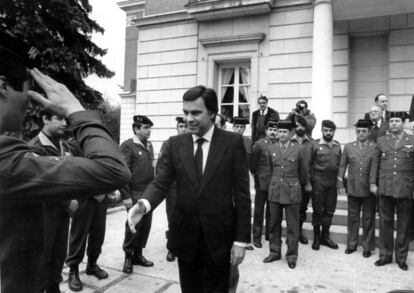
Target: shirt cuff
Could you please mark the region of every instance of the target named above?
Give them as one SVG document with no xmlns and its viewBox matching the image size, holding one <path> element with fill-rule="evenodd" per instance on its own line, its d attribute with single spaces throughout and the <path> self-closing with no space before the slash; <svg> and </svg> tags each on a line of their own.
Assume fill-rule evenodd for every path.
<svg viewBox="0 0 414 293">
<path fill-rule="evenodd" d="M 138 201 L 142 203 L 145 207 L 146 209 L 146 213 L 149 213 L 151 210 L 151 205 L 148 200 L 144 199 L 139 199 Z"/>
<path fill-rule="evenodd" d="M 234 245 L 245 248 L 246 247 L 248 246 L 248 243 L 245 243 L 236 241 L 232 244 Z"/>
</svg>

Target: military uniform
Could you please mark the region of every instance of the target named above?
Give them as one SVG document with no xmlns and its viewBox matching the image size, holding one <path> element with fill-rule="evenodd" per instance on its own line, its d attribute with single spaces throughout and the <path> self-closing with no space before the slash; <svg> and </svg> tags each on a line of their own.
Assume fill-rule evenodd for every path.
<svg viewBox="0 0 414 293">
<path fill-rule="evenodd" d="M 285 209 L 287 228 L 287 235 L 286 239 L 287 247 L 286 258 L 288 262 L 296 262 L 298 255 L 299 217 L 299 213 L 302 194 L 301 193 L 301 186 L 306 184 L 307 179 L 308 167 L 303 146 L 293 141 L 288 141 L 286 150 L 283 150 L 281 144 L 277 142 L 269 147 L 269 151 L 271 163 L 272 173 L 269 189 L 270 223 L 270 227 L 269 231 L 270 237 L 269 244 L 270 252 L 270 256 L 280 257 L 281 251 L 281 240 L 283 209 Z"/>
<path fill-rule="evenodd" d="M 345 174 L 346 169 L 348 168 L 347 192 L 348 196 L 348 221 L 347 248 L 352 251 L 356 249 L 358 244 L 358 240 L 361 206 L 362 208 L 362 222 L 363 232 L 361 240 L 362 245 L 365 252 L 371 251 L 375 249 L 375 219 L 376 197 L 370 191 L 370 184 L 377 184 L 378 156 L 378 151 L 374 142 L 366 142 L 362 145 L 357 141 L 346 144 L 341 157 L 338 174 L 338 189 L 344 188 L 342 180 Z"/>
<path fill-rule="evenodd" d="M 68 206 L 71 202 L 63 199 L 61 202 L 51 203 L 45 203 L 44 206 L 45 242 L 44 247 L 44 255 L 41 268 L 39 272 L 40 276 L 39 281 L 41 288 L 47 288 L 60 283 L 63 279 L 61 274 L 66 256 L 69 225 L 69 213 Z M 54 156 L 63 158 L 72 155 L 69 145 L 64 141 L 60 139 L 58 145 L 53 144 L 46 135 L 41 132 L 28 143 L 33 152 L 41 156 Z"/>
<path fill-rule="evenodd" d="M 252 141 L 249 137 L 245 136 L 243 136 L 243 140 L 247 155 L 249 156 L 251 152 L 252 146 Z"/>
<path fill-rule="evenodd" d="M 305 221 L 306 223 L 307 217 L 307 213 L 306 215 L 308 205 L 311 197 L 311 192 L 306 191 L 305 189 L 305 185 L 301 185 L 302 194 L 302 198 L 300 206 L 300 219 L 299 226 L 301 231 L 302 227 L 302 226 Z M 291 140 L 300 144 L 304 147 L 304 152 L 308 165 L 310 162 L 310 155 L 312 147 L 313 142 L 314 140 L 306 135 L 301 139 L 296 135 L 294 135 L 291 139 Z"/>
<path fill-rule="evenodd" d="M 409 225 L 411 217 L 411 208 L 413 196 L 414 184 L 414 137 L 403 132 L 397 144 L 391 135 L 388 135 L 378 138 L 377 147 L 380 155 L 379 164 L 379 187 L 378 191 L 379 197 L 380 231 L 380 260 L 388 261 L 392 261 L 393 251 L 395 247 L 395 258 L 398 263 L 405 263 L 407 258 L 409 245 Z M 394 239 L 393 235 L 394 227 L 394 212 L 395 208 L 397 213 L 397 234 L 394 248 Z"/>
<path fill-rule="evenodd" d="M 123 199 L 131 198 L 134 205 L 140 197 L 147 186 L 154 178 L 154 169 L 153 165 L 154 161 L 154 153 L 152 144 L 148 141 L 146 146 L 135 136 L 131 139 L 129 139 L 121 144 L 121 151 L 131 171 L 132 175 L 131 180 L 126 188 L 121 190 L 121 195 Z M 145 247 L 147 242 L 151 227 L 152 218 L 152 214 L 151 212 L 143 216 L 145 217 L 137 224 L 135 235 L 131 233 L 128 223 L 125 224 L 125 236 L 123 245 L 123 249 L 126 254 L 131 254 Z"/>
<path fill-rule="evenodd" d="M 70 115 L 68 119 L 77 140 L 81 141 L 86 158 L 77 158 L 67 157 L 63 158 L 34 156 L 25 141 L 7 136 L 0 136 L 0 236 L 1 293 L 32 293 L 38 291 L 37 278 L 44 245 L 44 228 L 43 201 L 58 202 L 70 199 L 75 195 L 79 197 L 87 197 L 117 188 L 125 184 L 131 175 L 110 134 L 102 124 L 97 113 L 80 111 Z"/>
<path fill-rule="evenodd" d="M 272 141 L 268 136 L 267 138 L 263 138 L 254 143 L 250 157 L 250 170 L 254 177 L 256 193 L 255 198 L 253 226 L 253 243 L 261 243 L 261 239 L 263 226 L 265 206 L 266 206 L 266 234 L 268 239 L 269 218 L 270 220 L 268 201 L 268 192 L 271 176 L 271 167 L 268 149 L 275 141 Z"/>
</svg>

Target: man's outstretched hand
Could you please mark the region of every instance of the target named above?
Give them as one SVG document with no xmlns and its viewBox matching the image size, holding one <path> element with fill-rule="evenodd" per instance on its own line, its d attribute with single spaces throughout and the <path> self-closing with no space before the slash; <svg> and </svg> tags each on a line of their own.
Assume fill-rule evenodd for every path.
<svg viewBox="0 0 414 293">
<path fill-rule="evenodd" d="M 132 233 L 136 233 L 135 227 L 140 221 L 145 214 L 146 213 L 146 209 L 143 203 L 139 201 L 135 204 L 135 205 L 130 208 L 128 212 L 128 217 L 127 219 L 129 227 Z"/>
<path fill-rule="evenodd" d="M 31 75 L 35 81 L 45 93 L 47 97 L 45 97 L 38 93 L 34 91 L 28 91 L 28 95 L 34 100 L 41 104 L 45 108 L 49 109 L 58 115 L 66 117 L 75 112 L 84 110 L 84 109 L 78 100 L 69 90 L 64 84 L 59 83 L 53 79 L 39 71 L 37 68 L 30 70 Z"/>
</svg>

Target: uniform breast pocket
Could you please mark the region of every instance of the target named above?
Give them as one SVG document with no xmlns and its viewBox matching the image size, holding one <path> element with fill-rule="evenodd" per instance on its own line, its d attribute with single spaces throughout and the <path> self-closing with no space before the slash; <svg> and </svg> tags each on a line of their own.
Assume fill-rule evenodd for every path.
<svg viewBox="0 0 414 293">
<path fill-rule="evenodd" d="M 301 202 L 301 187 L 298 179 L 289 179 L 287 182 L 289 186 L 289 190 L 291 203 Z"/>
<path fill-rule="evenodd" d="M 322 150 L 318 152 L 317 155 L 322 162 L 326 162 L 328 161 L 330 157 L 330 153 L 326 151 Z"/>
<path fill-rule="evenodd" d="M 411 158 L 409 159 L 413 158 L 413 154 L 414 154 L 412 146 L 410 149 L 410 147 L 406 147 L 406 145 L 403 149 L 404 154 L 406 158 Z"/>
</svg>

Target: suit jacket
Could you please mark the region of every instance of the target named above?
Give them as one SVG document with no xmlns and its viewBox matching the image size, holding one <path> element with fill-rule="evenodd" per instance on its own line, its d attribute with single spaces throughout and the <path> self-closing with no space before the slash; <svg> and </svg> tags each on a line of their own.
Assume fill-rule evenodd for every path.
<svg viewBox="0 0 414 293">
<path fill-rule="evenodd" d="M 170 137 L 165 146 L 165 151 L 158 161 L 156 169 L 156 177 L 144 192 L 142 198 L 147 199 L 153 208 L 161 203 L 175 179 L 177 186 L 177 196 L 172 214 L 167 247 L 178 257 L 185 262 L 191 262 L 195 256 L 200 236 L 203 238 L 215 263 L 221 265 L 228 263 L 229 253 L 234 241 L 249 243 L 251 230 L 251 206 L 247 157 L 242 136 L 216 128 L 215 127 L 212 137 L 208 157 L 201 182 L 198 182 L 194 161 L 193 139 L 191 133 Z"/>
<path fill-rule="evenodd" d="M 385 121 L 386 120 L 388 120 L 390 115 L 390 113 L 387 109 L 385 112 Z M 369 112 L 368 112 L 364 114 L 364 119 L 366 120 L 370 120 L 370 116 Z M 384 120 L 384 117 L 382 117 L 383 118 Z"/>
<path fill-rule="evenodd" d="M 253 143 L 259 139 L 264 137 L 267 135 L 258 133 L 257 125 L 257 121 L 260 114 L 260 109 L 253 112 L 252 117 L 251 130 L 252 128 L 252 136 L 251 136 Z M 266 116 L 265 114 L 265 118 L 264 125 L 266 126 L 268 121 L 272 118 L 274 120 L 280 120 L 278 111 L 275 110 L 269 107 L 268 106 L 268 110 Z"/>
<path fill-rule="evenodd" d="M 371 128 L 371 131 L 368 138 L 370 141 L 377 142 L 377 139 L 382 136 L 384 136 L 387 134 L 389 126 L 388 121 L 387 121 L 382 118 L 381 123 L 379 128 L 375 126 Z"/>
<path fill-rule="evenodd" d="M 269 201 L 276 202 L 283 204 L 300 204 L 302 196 L 301 187 L 310 182 L 309 167 L 303 146 L 294 141 L 290 141 L 286 150 L 282 152 L 279 141 L 271 145 L 268 150 L 270 154 L 272 173 L 269 189 Z"/>
<path fill-rule="evenodd" d="M 368 142 L 365 148 L 361 149 L 358 142 L 352 142 L 345 145 L 341 157 L 338 174 L 338 178 L 343 178 L 348 167 L 347 193 L 352 196 L 359 197 L 368 197 L 372 195 L 369 189 L 370 184 L 377 184 L 378 158 L 378 151 L 376 148 L 376 144 L 372 142 Z M 337 188 L 343 188 L 343 181 L 338 180 Z"/>
<path fill-rule="evenodd" d="M 395 198 L 401 198 L 412 199 L 414 187 L 414 136 L 404 133 L 401 138 L 397 146 L 396 145 L 390 134 L 379 138 L 377 144 L 380 158 L 379 161 L 379 196 L 389 196 Z"/>
</svg>

